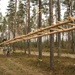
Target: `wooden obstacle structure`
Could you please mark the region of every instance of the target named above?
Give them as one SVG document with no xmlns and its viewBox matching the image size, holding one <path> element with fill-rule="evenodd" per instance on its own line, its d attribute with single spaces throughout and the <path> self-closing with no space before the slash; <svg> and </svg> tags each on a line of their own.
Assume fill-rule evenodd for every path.
<svg viewBox="0 0 75 75">
<path fill-rule="evenodd" d="M 58 20 L 57 24 L 53 24 L 50 26 L 43 28 L 38 29 L 37 31 L 28 33 L 27 35 L 23 35 L 19 36 L 7 41 L 5 41 L 1 43 L 0 44 L 1 45 L 6 45 L 10 44 L 21 41 L 26 40 L 37 38 L 49 35 L 58 33 L 67 32 L 74 30 L 75 30 L 75 26 L 74 21 L 75 23 L 75 18 L 69 17 L 67 21 L 63 22 L 59 22 Z M 68 26 L 70 28 L 65 28 L 61 26 Z M 52 30 L 52 32 L 49 31 Z"/>
</svg>

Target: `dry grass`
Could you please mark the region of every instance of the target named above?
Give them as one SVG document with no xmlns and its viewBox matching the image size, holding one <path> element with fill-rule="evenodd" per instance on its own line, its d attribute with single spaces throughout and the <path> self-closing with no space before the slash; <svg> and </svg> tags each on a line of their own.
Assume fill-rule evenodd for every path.
<svg viewBox="0 0 75 75">
<path fill-rule="evenodd" d="M 53 72 L 51 69 L 50 71 L 49 62 L 49 57 L 43 57 L 43 61 L 41 62 L 38 61 L 38 57 L 36 56 L 32 56 L 28 57 L 28 55 L 24 55 L 23 53 L 16 53 L 9 56 L 9 57 L 2 55 L 0 55 L 0 75 L 75 75 L 75 59 L 60 57 L 62 58 L 55 57 L 55 62 L 54 60 L 55 63 Z"/>
</svg>

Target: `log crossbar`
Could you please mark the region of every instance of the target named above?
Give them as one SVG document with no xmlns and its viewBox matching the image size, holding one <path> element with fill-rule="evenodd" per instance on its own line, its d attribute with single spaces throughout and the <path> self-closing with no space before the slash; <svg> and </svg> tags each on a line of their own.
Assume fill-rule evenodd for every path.
<svg viewBox="0 0 75 75">
<path fill-rule="evenodd" d="M 54 24 L 50 26 L 43 28 L 38 29 L 37 31 L 28 33 L 27 35 L 23 35 L 19 36 L 7 41 L 0 43 L 0 45 L 4 45 L 5 43 L 5 45 L 10 44 L 21 41 L 26 40 L 37 38 L 49 35 L 63 32 L 67 32 L 70 31 L 75 30 L 75 25 L 74 27 L 75 23 L 74 25 L 75 19 L 71 17 L 70 16 L 68 20 L 64 22 L 60 22 L 56 24 Z M 71 25 L 69 29 L 68 27 L 67 29 L 63 27 L 60 27 L 63 25 Z M 53 30 L 53 32 L 50 32 L 50 30 Z M 69 24 L 69 23 L 73 23 L 74 24 Z M 57 30 L 57 28 L 58 28 L 58 29 Z"/>
</svg>

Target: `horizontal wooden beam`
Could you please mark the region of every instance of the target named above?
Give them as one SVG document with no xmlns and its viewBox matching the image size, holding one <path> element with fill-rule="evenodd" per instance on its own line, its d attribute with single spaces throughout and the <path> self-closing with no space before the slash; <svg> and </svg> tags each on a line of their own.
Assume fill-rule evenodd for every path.
<svg viewBox="0 0 75 75">
<path fill-rule="evenodd" d="M 68 23 L 68 25 L 73 26 L 75 26 L 75 24 Z"/>
<path fill-rule="evenodd" d="M 60 26 L 57 27 L 63 30 L 66 29 Z"/>
<path fill-rule="evenodd" d="M 41 32 L 45 30 L 46 30 L 60 26 L 67 24 L 73 21 L 69 20 L 71 21 L 67 20 L 69 21 L 62 22 L 54 25 L 54 24 L 50 26 L 43 28 L 41 28 L 34 32 L 31 32 L 26 35 L 19 36 L 14 38 L 15 39 L 28 36 L 35 34 L 39 32 Z"/>
<path fill-rule="evenodd" d="M 19 41 L 31 39 L 34 38 L 36 38 L 44 36 L 58 33 L 63 32 L 70 31 L 75 29 L 74 27 L 70 29 L 71 28 L 66 29 L 60 28 L 63 30 L 59 30 L 51 32 L 45 33 L 46 34 L 36 35 L 40 33 L 40 32 L 44 32 L 46 30 L 50 30 L 50 29 L 58 27 L 58 26 L 67 25 L 67 24 L 72 22 L 75 21 L 75 19 L 72 18 L 67 21 L 60 23 L 50 26 L 43 28 L 36 30 L 38 31 L 28 33 L 27 35 L 23 35 L 16 37 L 11 40 L 6 41 L 1 43 L 0 45 L 4 44 L 8 44 L 12 42 L 13 41 L 17 42 L 17 39 Z M 30 38 L 29 39 L 29 37 L 30 37 Z M 21 39 L 22 39 L 23 40 L 21 40 Z"/>
<path fill-rule="evenodd" d="M 45 36 L 54 34 L 58 33 L 72 31 L 70 30 L 75 30 L 75 27 L 73 27 L 63 30 L 56 31 L 52 32 L 45 33 L 41 35 L 36 35 L 28 37 L 21 38 L 14 40 L 10 41 L 12 42 L 4 43 L 5 44 L 10 44 L 21 41 L 26 40 L 33 39 Z"/>
</svg>

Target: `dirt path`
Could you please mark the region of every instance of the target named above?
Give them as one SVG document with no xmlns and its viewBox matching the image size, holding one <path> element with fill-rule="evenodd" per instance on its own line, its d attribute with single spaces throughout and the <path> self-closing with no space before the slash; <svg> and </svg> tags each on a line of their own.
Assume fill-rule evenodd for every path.
<svg viewBox="0 0 75 75">
<path fill-rule="evenodd" d="M 66 53 L 62 53 L 61 56 L 62 57 L 64 57 L 75 58 L 75 54 Z M 42 52 L 42 55 L 45 56 L 50 56 L 50 52 Z M 38 55 L 38 52 L 34 51 L 31 51 L 31 54 L 34 55 Z M 2 48 L 1 47 L 0 54 L 3 54 Z M 23 52 L 25 51 L 17 50 L 19 51 L 15 51 L 18 52 Z M 54 56 L 57 56 L 57 53 L 54 53 Z M 27 51 L 27 53 L 28 53 L 28 52 Z"/>
<path fill-rule="evenodd" d="M 61 57 L 64 57 L 75 58 L 75 54 L 65 53 L 63 53 L 62 52 Z M 50 56 L 50 52 L 42 52 L 42 55 L 45 56 Z M 34 51 L 31 51 L 31 54 L 34 55 L 38 55 L 38 52 Z M 18 53 L 23 52 L 24 54 L 24 51 L 19 50 L 15 52 L 20 52 Z M 4 51 L 0 50 L 0 54 L 3 54 L 3 52 Z M 54 52 L 54 56 L 57 56 L 59 54 L 55 53 Z M 27 51 L 27 53 L 28 53 L 28 52 Z"/>
<path fill-rule="evenodd" d="M 64 57 L 75 58 L 75 54 L 65 53 L 61 53 L 61 57 Z M 50 56 L 50 52 L 42 52 L 42 55 L 45 56 Z M 31 51 L 31 54 L 34 55 L 38 55 L 38 52 L 34 51 Z M 58 54 L 56 53 L 54 53 L 54 56 L 58 56 Z M 24 51 L 19 51 L 21 50 L 15 52 L 20 52 L 18 53 L 23 52 L 24 54 Z M 28 50 L 26 53 L 28 54 Z"/>
<path fill-rule="evenodd" d="M 64 57 L 75 58 L 75 54 L 71 54 L 67 53 L 69 54 L 64 53 L 64 55 L 62 52 L 61 57 Z M 42 55 L 45 56 L 50 56 L 50 53 L 48 52 L 42 52 Z M 38 55 L 38 52 L 32 51 L 34 52 L 31 52 L 32 55 Z M 54 56 L 57 56 L 57 53 L 54 53 Z"/>
</svg>

